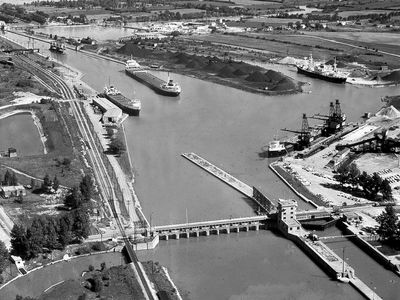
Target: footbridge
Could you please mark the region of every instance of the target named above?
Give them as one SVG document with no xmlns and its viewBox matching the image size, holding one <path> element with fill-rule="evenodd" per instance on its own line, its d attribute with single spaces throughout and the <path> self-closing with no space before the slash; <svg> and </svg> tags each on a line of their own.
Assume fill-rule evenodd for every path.
<svg viewBox="0 0 400 300">
<path fill-rule="evenodd" d="M 260 213 L 267 213 L 267 214 L 276 212 L 276 208 L 274 203 L 270 199 L 264 195 L 257 189 L 246 184 L 211 163 L 203 158 L 196 154 L 191 152 L 192 153 L 185 153 L 181 154 L 182 156 L 198 166 L 227 184 L 252 200 L 257 207 L 257 211 Z"/>
<path fill-rule="evenodd" d="M 158 226 L 152 227 L 152 234 L 158 234 L 160 238 L 167 240 L 171 237 L 178 239 L 181 237 L 189 238 L 190 237 L 198 237 L 201 235 L 208 236 L 211 234 L 219 235 L 221 233 L 227 233 L 254 230 L 264 229 L 269 227 L 271 222 L 270 217 L 265 215 L 256 216 L 239 218 L 224 219 L 218 220 L 197 222 L 191 223 L 177 224 Z"/>
<path fill-rule="evenodd" d="M 296 211 L 296 216 L 297 220 L 301 221 L 317 219 L 322 219 L 331 217 L 332 211 L 332 209 L 327 208 L 329 209 L 317 210 L 316 210 Z"/>
</svg>

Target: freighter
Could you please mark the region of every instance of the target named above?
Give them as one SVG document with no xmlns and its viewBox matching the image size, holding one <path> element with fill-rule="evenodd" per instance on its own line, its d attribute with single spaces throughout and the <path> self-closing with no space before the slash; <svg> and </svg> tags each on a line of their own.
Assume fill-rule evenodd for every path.
<svg viewBox="0 0 400 300">
<path fill-rule="evenodd" d="M 298 73 L 306 75 L 310 77 L 316 78 L 336 83 L 345 83 L 348 77 L 344 74 L 337 71 L 336 57 L 332 68 L 330 65 L 322 64 L 315 66 L 312 56 L 311 54 L 307 64 L 301 65 L 296 65 Z"/>
<path fill-rule="evenodd" d="M 168 81 L 166 82 L 144 70 L 135 60 L 131 59 L 126 62 L 125 71 L 129 76 L 153 89 L 156 92 L 162 95 L 169 96 L 178 96 L 181 92 L 181 87 L 171 79 L 168 78 Z"/>
<path fill-rule="evenodd" d="M 54 41 L 50 43 L 50 47 L 49 50 L 52 51 L 62 53 L 65 51 L 66 47 L 64 43 L 60 41 Z"/>
<path fill-rule="evenodd" d="M 109 86 L 104 88 L 103 94 L 107 99 L 120 108 L 123 112 L 128 114 L 129 115 L 138 116 L 140 112 L 141 108 L 141 100 L 137 99 L 132 100 L 122 95 L 120 91 L 113 86 L 111 85 Z"/>
<path fill-rule="evenodd" d="M 285 145 L 279 141 L 275 139 L 268 144 L 268 157 L 275 157 L 283 155 L 287 153 L 287 151 Z"/>
</svg>

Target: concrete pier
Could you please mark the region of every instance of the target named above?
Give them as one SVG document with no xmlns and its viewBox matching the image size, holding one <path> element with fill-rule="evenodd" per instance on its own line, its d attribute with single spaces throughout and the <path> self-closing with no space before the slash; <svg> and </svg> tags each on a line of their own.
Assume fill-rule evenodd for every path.
<svg viewBox="0 0 400 300">
<path fill-rule="evenodd" d="M 259 191 L 257 189 L 257 194 L 262 198 L 255 196 L 254 188 L 244 183 L 211 163 L 198 155 L 192 152 L 190 153 L 185 153 L 181 154 L 182 156 L 211 174 L 224 182 L 241 193 L 249 198 L 256 203 L 259 208 L 265 212 L 270 213 L 274 209 L 274 205 L 271 200 L 264 195 L 261 196 Z"/>
</svg>

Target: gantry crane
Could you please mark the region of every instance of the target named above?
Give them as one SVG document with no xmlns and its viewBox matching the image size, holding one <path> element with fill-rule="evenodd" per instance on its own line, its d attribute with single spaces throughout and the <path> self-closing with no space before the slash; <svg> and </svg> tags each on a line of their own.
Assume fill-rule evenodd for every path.
<svg viewBox="0 0 400 300">
<path fill-rule="evenodd" d="M 312 139 L 310 128 L 306 114 L 304 112 L 302 119 L 302 124 L 301 131 L 293 130 L 284 128 L 280 130 L 284 131 L 299 134 L 297 144 L 295 145 L 295 149 L 298 150 L 302 150 L 305 148 L 309 147 L 313 138 Z"/>
</svg>

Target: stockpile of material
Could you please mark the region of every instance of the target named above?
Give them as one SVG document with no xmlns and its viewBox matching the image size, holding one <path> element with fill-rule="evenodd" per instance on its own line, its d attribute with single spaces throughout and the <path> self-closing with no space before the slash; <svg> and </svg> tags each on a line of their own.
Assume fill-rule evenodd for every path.
<svg viewBox="0 0 400 300">
<path fill-rule="evenodd" d="M 393 82 L 400 83 L 400 71 L 398 70 L 396 71 L 394 71 L 387 75 L 381 78 L 384 79 L 382 80 Z"/>
</svg>

